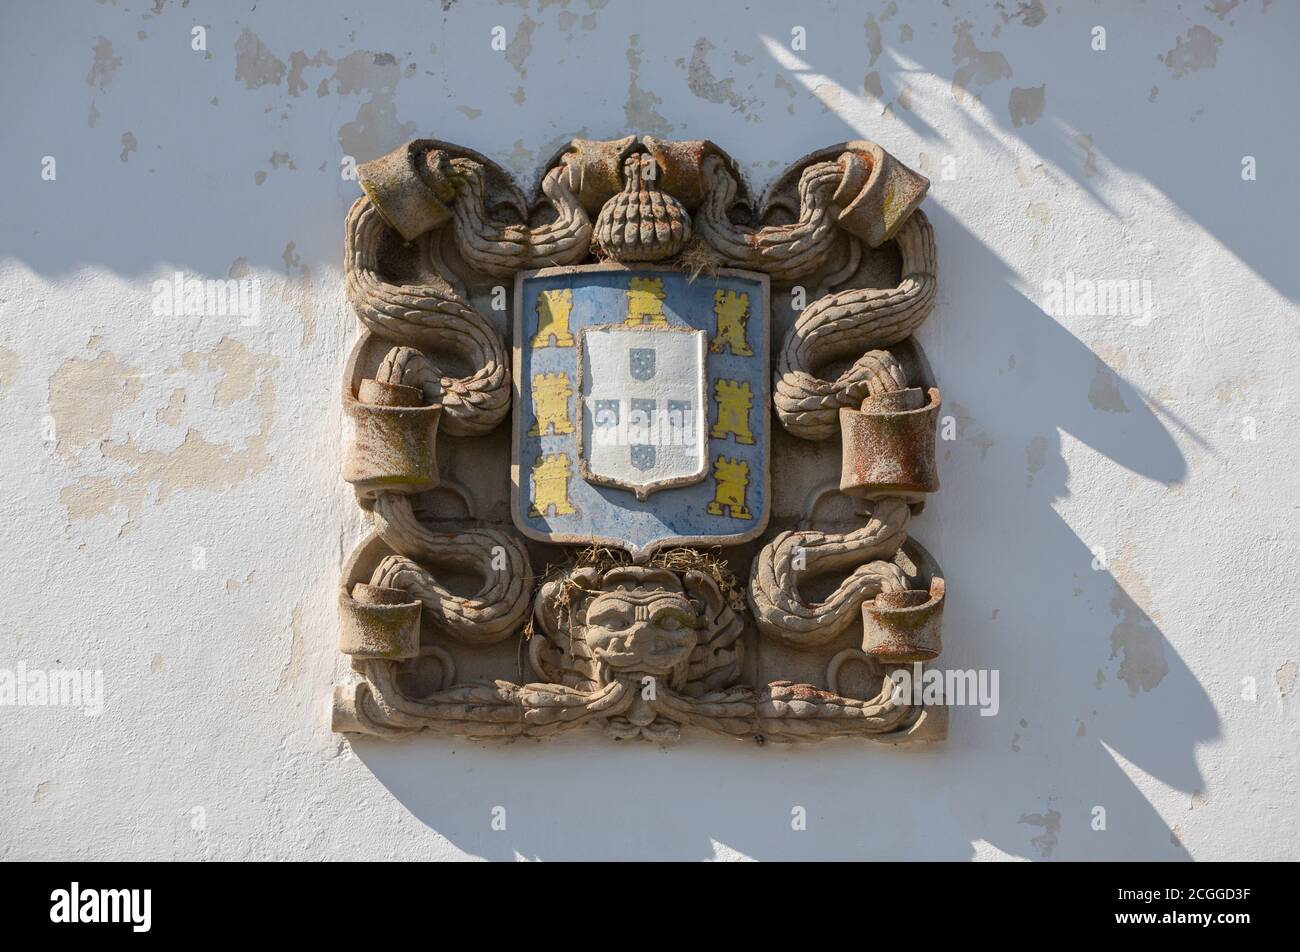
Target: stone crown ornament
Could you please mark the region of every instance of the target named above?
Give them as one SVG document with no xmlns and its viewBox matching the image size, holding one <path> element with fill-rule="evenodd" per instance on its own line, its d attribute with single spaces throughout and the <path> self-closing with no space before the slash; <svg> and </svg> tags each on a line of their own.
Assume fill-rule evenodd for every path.
<svg viewBox="0 0 1300 952">
<path fill-rule="evenodd" d="M 339 597 L 341 646 L 352 672 L 334 691 L 334 730 L 397 738 L 420 731 L 484 738 L 537 737 L 588 726 L 616 739 L 670 742 L 693 730 L 763 741 L 808 741 L 848 735 L 888 744 L 928 743 L 946 737 L 947 710 L 896 690 L 892 674 L 939 656 L 945 583 L 935 560 L 907 534 L 927 495 L 938 490 L 934 433 L 941 399 L 914 333 L 934 307 L 937 267 L 933 229 L 919 207 L 929 183 L 872 142 L 848 142 L 809 154 L 781 174 L 761 202 L 754 202 L 732 158 L 710 142 L 631 137 L 609 141 L 573 140 L 548 164 L 531 203 L 500 166 L 474 151 L 437 140 L 417 140 L 357 169 L 362 191 L 346 218 L 346 293 L 362 328 L 344 372 L 344 472 L 373 528 L 345 563 Z"/>
</svg>

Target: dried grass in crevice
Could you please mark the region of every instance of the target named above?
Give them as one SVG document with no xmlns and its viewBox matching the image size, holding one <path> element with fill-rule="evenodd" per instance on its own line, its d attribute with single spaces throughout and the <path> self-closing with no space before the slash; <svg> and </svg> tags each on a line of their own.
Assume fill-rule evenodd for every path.
<svg viewBox="0 0 1300 952">
<path fill-rule="evenodd" d="M 690 282 L 694 282 L 702 273 L 710 277 L 716 277 L 720 268 L 725 264 L 725 260 L 700 236 L 694 235 L 672 262 L 675 267 L 688 273 Z"/>
<path fill-rule="evenodd" d="M 549 565 L 541 580 L 543 586 L 552 581 L 563 581 L 553 597 L 552 609 L 562 621 L 576 598 L 588 593 L 572 579 L 573 571 L 584 568 L 595 568 L 601 575 L 615 568 L 639 566 L 669 570 L 679 574 L 694 570 L 708 576 L 716 583 L 734 611 L 746 610 L 744 594 L 726 559 L 720 557 L 721 548 L 706 550 L 684 547 L 658 550 L 645 562 L 637 563 L 623 550 L 605 546 L 593 545 L 577 552 L 567 563 Z M 530 615 L 523 632 L 526 639 L 532 636 L 535 619 Z"/>
</svg>

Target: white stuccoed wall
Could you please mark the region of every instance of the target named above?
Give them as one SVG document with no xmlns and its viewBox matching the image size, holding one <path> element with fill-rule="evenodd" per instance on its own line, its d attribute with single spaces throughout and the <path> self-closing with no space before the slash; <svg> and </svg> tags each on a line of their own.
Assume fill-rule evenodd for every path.
<svg viewBox="0 0 1300 952">
<path fill-rule="evenodd" d="M 461 857 L 1298 858 L 1297 371 L 1297 8 L 1287 3 L 1081 4 L 946 5 L 753 2 L 738 16 L 697 0 L 261 4 L 117 2 L 9 5 L 0 16 L 4 197 L 0 226 L 0 475 L 6 593 L 0 667 L 102 669 L 106 693 L 102 717 L 59 708 L 0 707 L 0 858 L 457 858 Z M 940 239 L 941 300 L 920 335 L 960 434 L 940 447 L 943 489 L 914 528 L 949 578 L 944 665 L 1000 670 L 1001 712 L 956 711 L 947 747 L 918 755 L 844 743 L 786 751 L 694 736 L 672 751 L 577 737 L 499 749 L 459 742 L 344 740 L 329 733 L 325 707 L 336 670 L 334 585 L 363 521 L 338 473 L 340 368 L 356 327 L 341 294 L 342 219 L 358 188 L 339 174 L 343 154 L 367 160 L 418 134 L 483 150 L 527 180 L 563 140 L 633 132 L 715 140 L 739 159 L 757 189 L 805 152 L 847 138 L 872 138 L 934 180 L 926 206 Z M 176 271 L 221 278 L 233 272 L 261 278 L 261 321 L 154 316 L 151 283 Z M 1048 316 L 1045 280 L 1075 278 L 1150 281 L 1153 315 Z M 189 48 L 194 25 L 206 26 L 207 54 Z M 792 27 L 807 29 L 807 51 L 790 51 Z M 506 28 L 509 50 L 490 50 L 493 26 Z M 1244 155 L 1257 158 L 1258 181 L 1241 180 Z M 791 830 L 793 807 L 807 808 L 808 830 Z M 1107 50 L 1090 49 L 1093 26 L 1106 27 Z M 55 156 L 57 179 L 42 181 L 42 157 Z M 507 808 L 507 830 L 489 827 L 496 805 Z"/>
</svg>

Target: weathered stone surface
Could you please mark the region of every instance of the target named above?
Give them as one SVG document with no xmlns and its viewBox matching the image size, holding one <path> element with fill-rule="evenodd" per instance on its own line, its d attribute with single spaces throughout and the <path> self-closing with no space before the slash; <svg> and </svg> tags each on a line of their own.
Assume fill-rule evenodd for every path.
<svg viewBox="0 0 1300 952">
<path fill-rule="evenodd" d="M 842 453 L 841 491 L 868 499 L 893 496 L 916 503 L 940 488 L 934 453 L 937 423 L 941 402 L 939 390 L 931 387 L 927 393 L 918 387 L 903 390 L 882 392 L 864 399 L 861 411 L 841 407 Z"/>
<path fill-rule="evenodd" d="M 358 182 L 385 220 L 407 241 L 412 241 L 431 229 L 446 223 L 450 217 L 450 211 L 444 203 L 455 195 L 455 187 L 446 155 L 432 148 L 428 140 L 414 140 L 405 147 L 374 161 L 362 164 L 357 168 Z"/>
<path fill-rule="evenodd" d="M 894 691 L 894 669 L 938 656 L 945 584 L 936 564 L 906 533 L 912 513 L 938 484 L 933 445 L 940 395 L 912 335 L 933 309 L 938 276 L 933 231 L 918 207 L 929 183 L 872 142 L 849 142 L 813 153 L 791 166 L 757 204 L 730 158 L 712 143 L 629 137 L 612 141 L 574 140 L 556 154 L 530 204 L 501 168 L 471 149 L 419 139 L 359 169 L 364 192 L 347 217 L 348 298 L 364 328 L 348 362 L 343 396 L 350 429 L 343 469 L 376 529 L 349 558 L 342 580 L 340 641 L 355 675 L 335 691 L 335 729 L 395 738 L 420 730 L 485 738 L 536 737 L 588 726 L 615 738 L 674 742 L 686 728 L 757 740 L 800 741 L 848 735 L 890 744 L 932 743 L 946 733 L 946 710 Z M 807 483 L 819 489 L 794 527 L 789 516 L 769 533 L 770 495 L 781 479 Z M 513 363 L 483 295 L 514 278 Z M 810 301 L 791 318 L 773 362 L 768 345 L 778 309 L 797 281 Z M 483 460 L 506 460 L 500 426 L 514 404 L 510 503 Z M 852 525 L 820 515 L 827 492 L 869 507 Z M 859 697 L 841 693 L 849 664 Z"/>
</svg>

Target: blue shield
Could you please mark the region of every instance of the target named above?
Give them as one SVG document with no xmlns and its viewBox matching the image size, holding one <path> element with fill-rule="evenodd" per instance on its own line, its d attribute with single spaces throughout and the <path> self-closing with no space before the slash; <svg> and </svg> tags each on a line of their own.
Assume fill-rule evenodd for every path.
<svg viewBox="0 0 1300 952">
<path fill-rule="evenodd" d="M 754 538 L 765 529 L 769 511 L 770 369 L 768 279 L 763 275 L 727 270 L 691 281 L 685 273 L 668 268 L 600 265 L 525 272 L 516 277 L 514 324 L 514 428 L 512 511 L 518 529 L 531 538 L 563 544 L 596 544 L 621 547 L 641 559 L 660 547 L 689 544 L 728 545 Z"/>
</svg>

